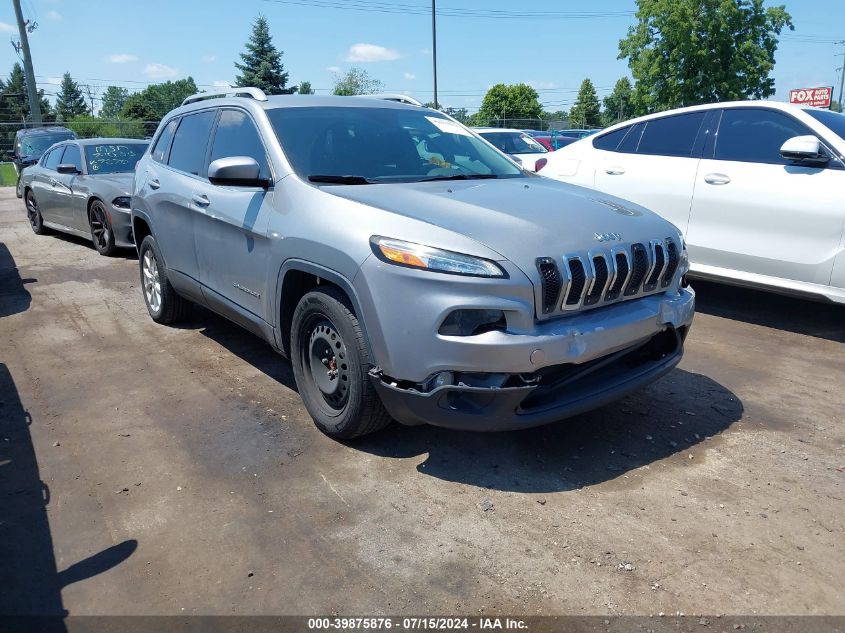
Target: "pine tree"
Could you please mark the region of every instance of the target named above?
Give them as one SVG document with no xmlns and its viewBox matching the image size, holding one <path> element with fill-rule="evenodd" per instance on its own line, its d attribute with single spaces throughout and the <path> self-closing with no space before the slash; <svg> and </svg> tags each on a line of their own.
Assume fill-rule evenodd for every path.
<svg viewBox="0 0 845 633">
<path fill-rule="evenodd" d="M 20 63 L 14 63 L 7 82 L 0 82 L 2 86 L 0 94 L 0 120 L 5 121 L 10 121 L 18 123 L 30 119 L 30 111 L 24 72 Z M 43 121 L 48 121 L 51 116 L 51 110 L 49 102 L 44 96 L 43 89 L 38 91 Z"/>
<path fill-rule="evenodd" d="M 600 105 L 594 85 L 589 78 L 585 78 L 582 83 L 575 103 L 570 111 L 569 118 L 573 126 L 577 126 L 583 128 L 590 128 L 601 126 Z"/>
<path fill-rule="evenodd" d="M 633 108 L 632 104 L 633 92 L 633 88 L 630 81 L 626 76 L 617 81 L 611 94 L 604 98 L 603 102 L 604 108 L 602 119 L 605 127 L 625 120 L 633 115 Z"/>
<path fill-rule="evenodd" d="M 287 88 L 288 74 L 284 69 L 281 59 L 283 53 L 274 47 L 270 33 L 268 21 L 263 15 L 259 15 L 253 24 L 253 29 L 246 46 L 247 52 L 239 54 L 243 63 L 235 63 L 236 68 L 242 73 L 235 78 L 236 86 L 241 87 L 253 86 L 261 89 L 268 94 L 291 94 L 296 91 L 296 87 Z"/>
<path fill-rule="evenodd" d="M 299 94 L 310 95 L 314 94 L 314 90 L 313 90 L 309 81 L 304 81 L 299 84 L 298 91 Z"/>
<path fill-rule="evenodd" d="M 87 114 L 88 108 L 82 91 L 77 83 L 72 78 L 69 72 L 66 72 L 63 77 L 59 92 L 56 98 L 56 111 L 63 121 L 69 121 L 77 116 Z"/>
</svg>

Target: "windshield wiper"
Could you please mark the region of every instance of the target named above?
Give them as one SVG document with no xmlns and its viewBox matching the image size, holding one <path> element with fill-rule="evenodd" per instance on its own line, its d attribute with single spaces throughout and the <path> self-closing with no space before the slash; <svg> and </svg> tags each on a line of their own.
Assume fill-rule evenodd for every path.
<svg viewBox="0 0 845 633">
<path fill-rule="evenodd" d="M 456 174 L 454 175 L 448 175 L 436 176 L 424 178 L 417 182 L 445 181 L 448 180 L 460 180 L 483 179 L 497 179 L 499 175 L 493 174 Z"/>
<path fill-rule="evenodd" d="M 308 181 L 316 183 L 340 184 L 357 185 L 371 184 L 374 182 L 362 176 L 354 175 L 325 175 L 318 174 L 308 176 Z"/>
</svg>

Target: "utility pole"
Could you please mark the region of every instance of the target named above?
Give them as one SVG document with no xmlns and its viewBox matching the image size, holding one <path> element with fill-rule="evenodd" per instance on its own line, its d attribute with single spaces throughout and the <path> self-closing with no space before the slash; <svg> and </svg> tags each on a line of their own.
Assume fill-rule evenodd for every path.
<svg viewBox="0 0 845 633">
<path fill-rule="evenodd" d="M 436 0 L 432 0 L 431 21 L 432 19 L 432 46 L 433 68 L 433 85 L 434 91 L 433 98 L 434 108 L 439 110 L 437 80 L 437 49 L 436 26 Z"/>
<path fill-rule="evenodd" d="M 25 79 L 27 86 L 28 99 L 32 121 L 35 126 L 42 126 L 42 118 L 32 63 L 28 39 L 26 24 L 23 19 L 20 0 L 13 0 L 14 7 L 19 30 L 20 39 L 20 43 L 23 55 Z"/>
<path fill-rule="evenodd" d="M 837 69 L 841 71 L 840 76 L 839 99 L 840 112 L 845 112 L 845 106 L 843 106 L 843 85 L 845 85 L 845 52 L 836 55 L 843 57 L 843 65 L 841 69 Z M 838 43 L 845 47 L 845 40 Z"/>
</svg>

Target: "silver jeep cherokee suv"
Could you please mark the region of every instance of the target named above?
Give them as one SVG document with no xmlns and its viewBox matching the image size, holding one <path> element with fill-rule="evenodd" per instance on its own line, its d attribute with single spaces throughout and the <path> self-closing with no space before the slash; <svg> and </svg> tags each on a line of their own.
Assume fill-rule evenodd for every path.
<svg viewBox="0 0 845 633">
<path fill-rule="evenodd" d="M 291 359 L 299 393 L 319 429 L 334 437 L 349 438 L 378 430 L 393 418 L 405 424 L 427 423 L 468 430 L 518 429 L 555 421 L 605 404 L 655 380 L 678 364 L 694 311 L 694 293 L 681 282 L 687 263 L 680 231 L 648 210 L 612 197 L 526 173 L 487 142 L 451 118 L 404 99 L 265 95 L 258 89 L 192 96 L 164 119 L 136 171 L 131 205 L 145 302 L 153 320 L 163 324 L 187 317 L 191 302 L 205 305 L 257 334 Z"/>
</svg>

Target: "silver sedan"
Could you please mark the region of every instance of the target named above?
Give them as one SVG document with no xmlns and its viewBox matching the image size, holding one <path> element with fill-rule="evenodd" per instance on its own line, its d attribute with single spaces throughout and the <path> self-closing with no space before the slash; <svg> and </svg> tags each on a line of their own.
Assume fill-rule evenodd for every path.
<svg viewBox="0 0 845 633">
<path fill-rule="evenodd" d="M 130 216 L 130 195 L 135 166 L 147 147 L 149 142 L 132 139 L 96 139 L 62 141 L 47 150 L 38 162 L 25 170 L 21 178 L 21 185 L 28 218 L 34 232 L 40 235 L 50 229 L 91 239 L 97 251 L 103 255 L 113 255 L 118 248 L 134 246 Z"/>
</svg>

